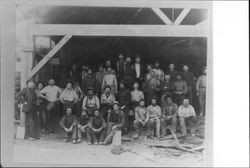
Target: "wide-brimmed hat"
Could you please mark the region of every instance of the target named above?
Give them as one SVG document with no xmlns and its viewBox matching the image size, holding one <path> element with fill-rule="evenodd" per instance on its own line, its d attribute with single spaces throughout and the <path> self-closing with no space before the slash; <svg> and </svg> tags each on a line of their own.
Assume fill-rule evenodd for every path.
<svg viewBox="0 0 250 168">
<path fill-rule="evenodd" d="M 106 85 L 103 90 L 105 91 L 108 87 L 111 91 L 111 86 L 110 85 Z"/>
<path fill-rule="evenodd" d="M 118 101 L 114 101 L 113 105 L 115 105 L 115 104 L 119 106 L 120 106 L 120 103 Z"/>
<path fill-rule="evenodd" d="M 92 87 L 88 87 L 88 91 L 93 90 L 91 91 L 95 92 L 95 89 Z"/>
</svg>

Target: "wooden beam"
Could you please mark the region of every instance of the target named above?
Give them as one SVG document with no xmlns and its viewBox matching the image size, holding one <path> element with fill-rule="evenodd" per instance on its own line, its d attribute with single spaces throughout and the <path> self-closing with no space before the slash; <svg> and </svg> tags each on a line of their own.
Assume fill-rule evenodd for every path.
<svg viewBox="0 0 250 168">
<path fill-rule="evenodd" d="M 50 52 L 45 55 L 47 56 L 44 56 L 44 57 L 31 71 L 29 75 L 29 79 L 35 75 L 50 59 L 64 46 L 64 44 L 70 40 L 72 36 L 71 34 L 68 34 L 66 35 L 61 39 L 57 45 L 53 47 L 51 51 L 48 51 Z"/>
<path fill-rule="evenodd" d="M 184 19 L 190 11 L 192 9 L 190 8 L 187 8 L 183 9 L 183 10 L 174 22 L 175 25 L 180 25 L 180 24 Z"/>
<path fill-rule="evenodd" d="M 207 27 L 198 26 L 194 25 L 114 25 L 110 25 L 78 24 L 33 24 L 32 27 L 33 35 L 48 36 L 63 36 L 68 34 L 72 34 L 75 36 L 108 36 L 129 37 L 207 37 Z"/>
<path fill-rule="evenodd" d="M 207 1 L 175 1 L 157 0 L 118 0 L 120 1 L 114 0 L 73 0 L 75 1 L 69 0 L 52 0 L 54 1 L 48 0 L 39 1 L 29 0 L 21 0 L 16 2 L 18 6 L 24 6 L 28 5 L 29 6 L 74 6 L 95 7 L 120 7 L 141 8 L 189 8 L 204 9 L 208 9 L 211 2 Z"/>
<path fill-rule="evenodd" d="M 206 19 L 196 24 L 196 26 L 208 26 L 208 19 Z"/>
<path fill-rule="evenodd" d="M 163 22 L 168 25 L 172 25 L 173 24 L 171 20 L 159 9 L 161 8 L 152 8 L 152 9 Z"/>
</svg>

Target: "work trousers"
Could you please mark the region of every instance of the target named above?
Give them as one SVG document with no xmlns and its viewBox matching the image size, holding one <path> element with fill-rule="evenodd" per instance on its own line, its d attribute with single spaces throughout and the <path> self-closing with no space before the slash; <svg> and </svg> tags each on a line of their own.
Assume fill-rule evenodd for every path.
<svg viewBox="0 0 250 168">
<path fill-rule="evenodd" d="M 47 118 L 46 111 L 44 103 L 40 103 L 42 104 L 38 105 L 39 118 L 40 122 L 40 128 L 43 129 L 46 127 Z"/>
<path fill-rule="evenodd" d="M 205 110 L 206 98 L 206 88 L 199 88 L 198 92 L 199 104 L 200 108 L 200 112 L 201 114 L 205 114 Z"/>
<path fill-rule="evenodd" d="M 148 129 L 147 133 L 148 131 L 147 135 L 150 136 L 148 135 L 154 136 L 154 130 L 156 127 L 156 136 L 159 137 L 160 135 L 160 119 L 158 118 L 153 118 L 149 119 L 149 120 L 147 124 L 147 129 Z"/>
<path fill-rule="evenodd" d="M 86 138 L 89 143 L 91 140 L 90 134 L 90 130 L 89 127 L 86 127 L 82 130 L 76 126 L 74 126 L 73 131 L 72 139 L 76 139 L 74 140 L 78 139 L 82 139 L 84 133 L 86 136 Z"/>
<path fill-rule="evenodd" d="M 188 86 L 188 95 L 190 104 L 193 104 L 193 87 L 192 86 Z"/>
<path fill-rule="evenodd" d="M 105 137 L 106 130 L 104 128 L 99 132 L 94 132 L 91 128 L 90 131 L 91 139 L 93 143 L 102 142 L 104 141 Z"/>
<path fill-rule="evenodd" d="M 133 87 L 134 80 L 133 76 L 131 76 L 125 75 L 123 79 L 124 84 L 130 89 L 134 88 Z"/>
<path fill-rule="evenodd" d="M 108 122 L 107 127 L 107 132 L 105 140 L 107 143 L 111 142 L 114 135 L 115 135 L 116 131 L 120 131 L 122 129 L 120 128 L 112 129 L 113 126 L 117 124 L 116 123 L 110 122 Z"/>
<path fill-rule="evenodd" d="M 26 115 L 25 122 L 25 138 L 31 137 L 34 138 L 39 138 L 39 131 L 41 131 L 37 129 L 35 121 L 36 123 L 38 120 L 37 112 L 35 107 L 33 108 L 28 112 L 24 114 Z"/>
<path fill-rule="evenodd" d="M 51 110 L 50 108 L 50 110 L 46 109 L 47 113 L 47 121 L 46 126 L 47 130 L 51 133 L 54 133 L 55 131 L 57 121 L 56 117 L 57 113 L 58 105 L 56 102 L 54 106 Z"/>
<path fill-rule="evenodd" d="M 134 120 L 134 128 L 136 133 L 139 134 L 141 129 L 146 130 L 147 130 L 147 122 L 143 127 L 142 123 L 136 120 Z"/>
<path fill-rule="evenodd" d="M 187 118 L 181 117 L 179 118 L 180 122 L 180 124 L 182 135 L 186 135 L 187 133 L 187 126 L 190 130 L 191 135 L 192 134 L 195 133 L 197 124 L 197 118 L 195 116 L 191 116 L 189 117 L 185 117 Z"/>
<path fill-rule="evenodd" d="M 165 136 L 167 133 L 166 134 L 167 128 L 168 127 L 166 126 L 171 125 L 171 128 L 174 133 L 176 132 L 178 120 L 177 121 L 177 116 L 173 116 L 172 118 L 168 120 L 165 118 L 161 118 L 160 128 L 161 130 L 161 135 Z"/>
</svg>

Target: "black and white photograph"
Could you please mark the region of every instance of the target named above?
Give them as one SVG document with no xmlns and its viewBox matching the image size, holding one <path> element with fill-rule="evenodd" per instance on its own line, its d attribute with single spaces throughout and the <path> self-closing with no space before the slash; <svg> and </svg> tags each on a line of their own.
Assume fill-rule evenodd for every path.
<svg viewBox="0 0 250 168">
<path fill-rule="evenodd" d="M 208 166 L 211 159 L 208 152 L 212 146 L 212 132 L 213 122 L 211 118 L 213 112 L 212 103 L 208 100 L 212 95 L 211 65 L 212 55 L 212 16 L 212 1 L 182 1 L 148 0 L 80 0 L 71 1 L 65 0 L 41 1 L 21 0 L 15 2 L 15 42 L 13 104 L 14 108 L 13 117 L 13 161 L 17 163 L 63 166 L 100 166 L 119 167 L 123 166 L 164 167 L 199 167 Z"/>
</svg>

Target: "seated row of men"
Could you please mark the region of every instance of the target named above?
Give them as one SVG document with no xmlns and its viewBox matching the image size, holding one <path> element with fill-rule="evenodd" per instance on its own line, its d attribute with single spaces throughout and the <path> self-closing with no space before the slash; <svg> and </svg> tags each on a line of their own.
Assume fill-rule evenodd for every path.
<svg viewBox="0 0 250 168">
<path fill-rule="evenodd" d="M 145 138 L 163 137 L 167 134 L 167 130 L 168 124 L 174 133 L 175 133 L 177 129 L 178 121 L 179 120 L 182 135 L 186 135 L 187 131 L 186 124 L 191 128 L 190 134 L 194 134 L 196 126 L 197 121 L 195 112 L 193 107 L 189 103 L 188 97 L 183 100 L 183 104 L 178 107 L 174 102 L 173 104 L 172 98 L 168 95 L 166 104 L 165 109 L 162 110 L 160 106 L 157 103 L 156 97 L 151 99 L 151 104 L 146 108 L 144 99 L 140 99 L 138 106 L 134 109 L 135 113 L 135 117 L 133 121 L 133 128 L 135 132 L 134 138 L 138 138 L 138 136 L 143 129 L 146 133 Z M 83 110 L 80 116 L 78 117 L 72 114 L 72 108 L 67 106 L 65 116 L 61 119 L 59 124 L 67 134 L 67 138 L 63 141 L 69 141 L 70 136 L 72 136 L 73 143 L 80 143 L 82 140 L 83 134 L 86 135 L 87 143 L 96 145 L 98 144 L 105 145 L 110 143 L 116 131 L 123 131 L 125 127 L 126 119 L 123 110 L 120 106 L 119 102 L 115 101 L 112 106 L 112 109 L 108 111 L 108 114 L 106 120 L 101 112 L 97 109 L 93 110 L 93 115 L 88 115 L 87 110 Z"/>
</svg>

